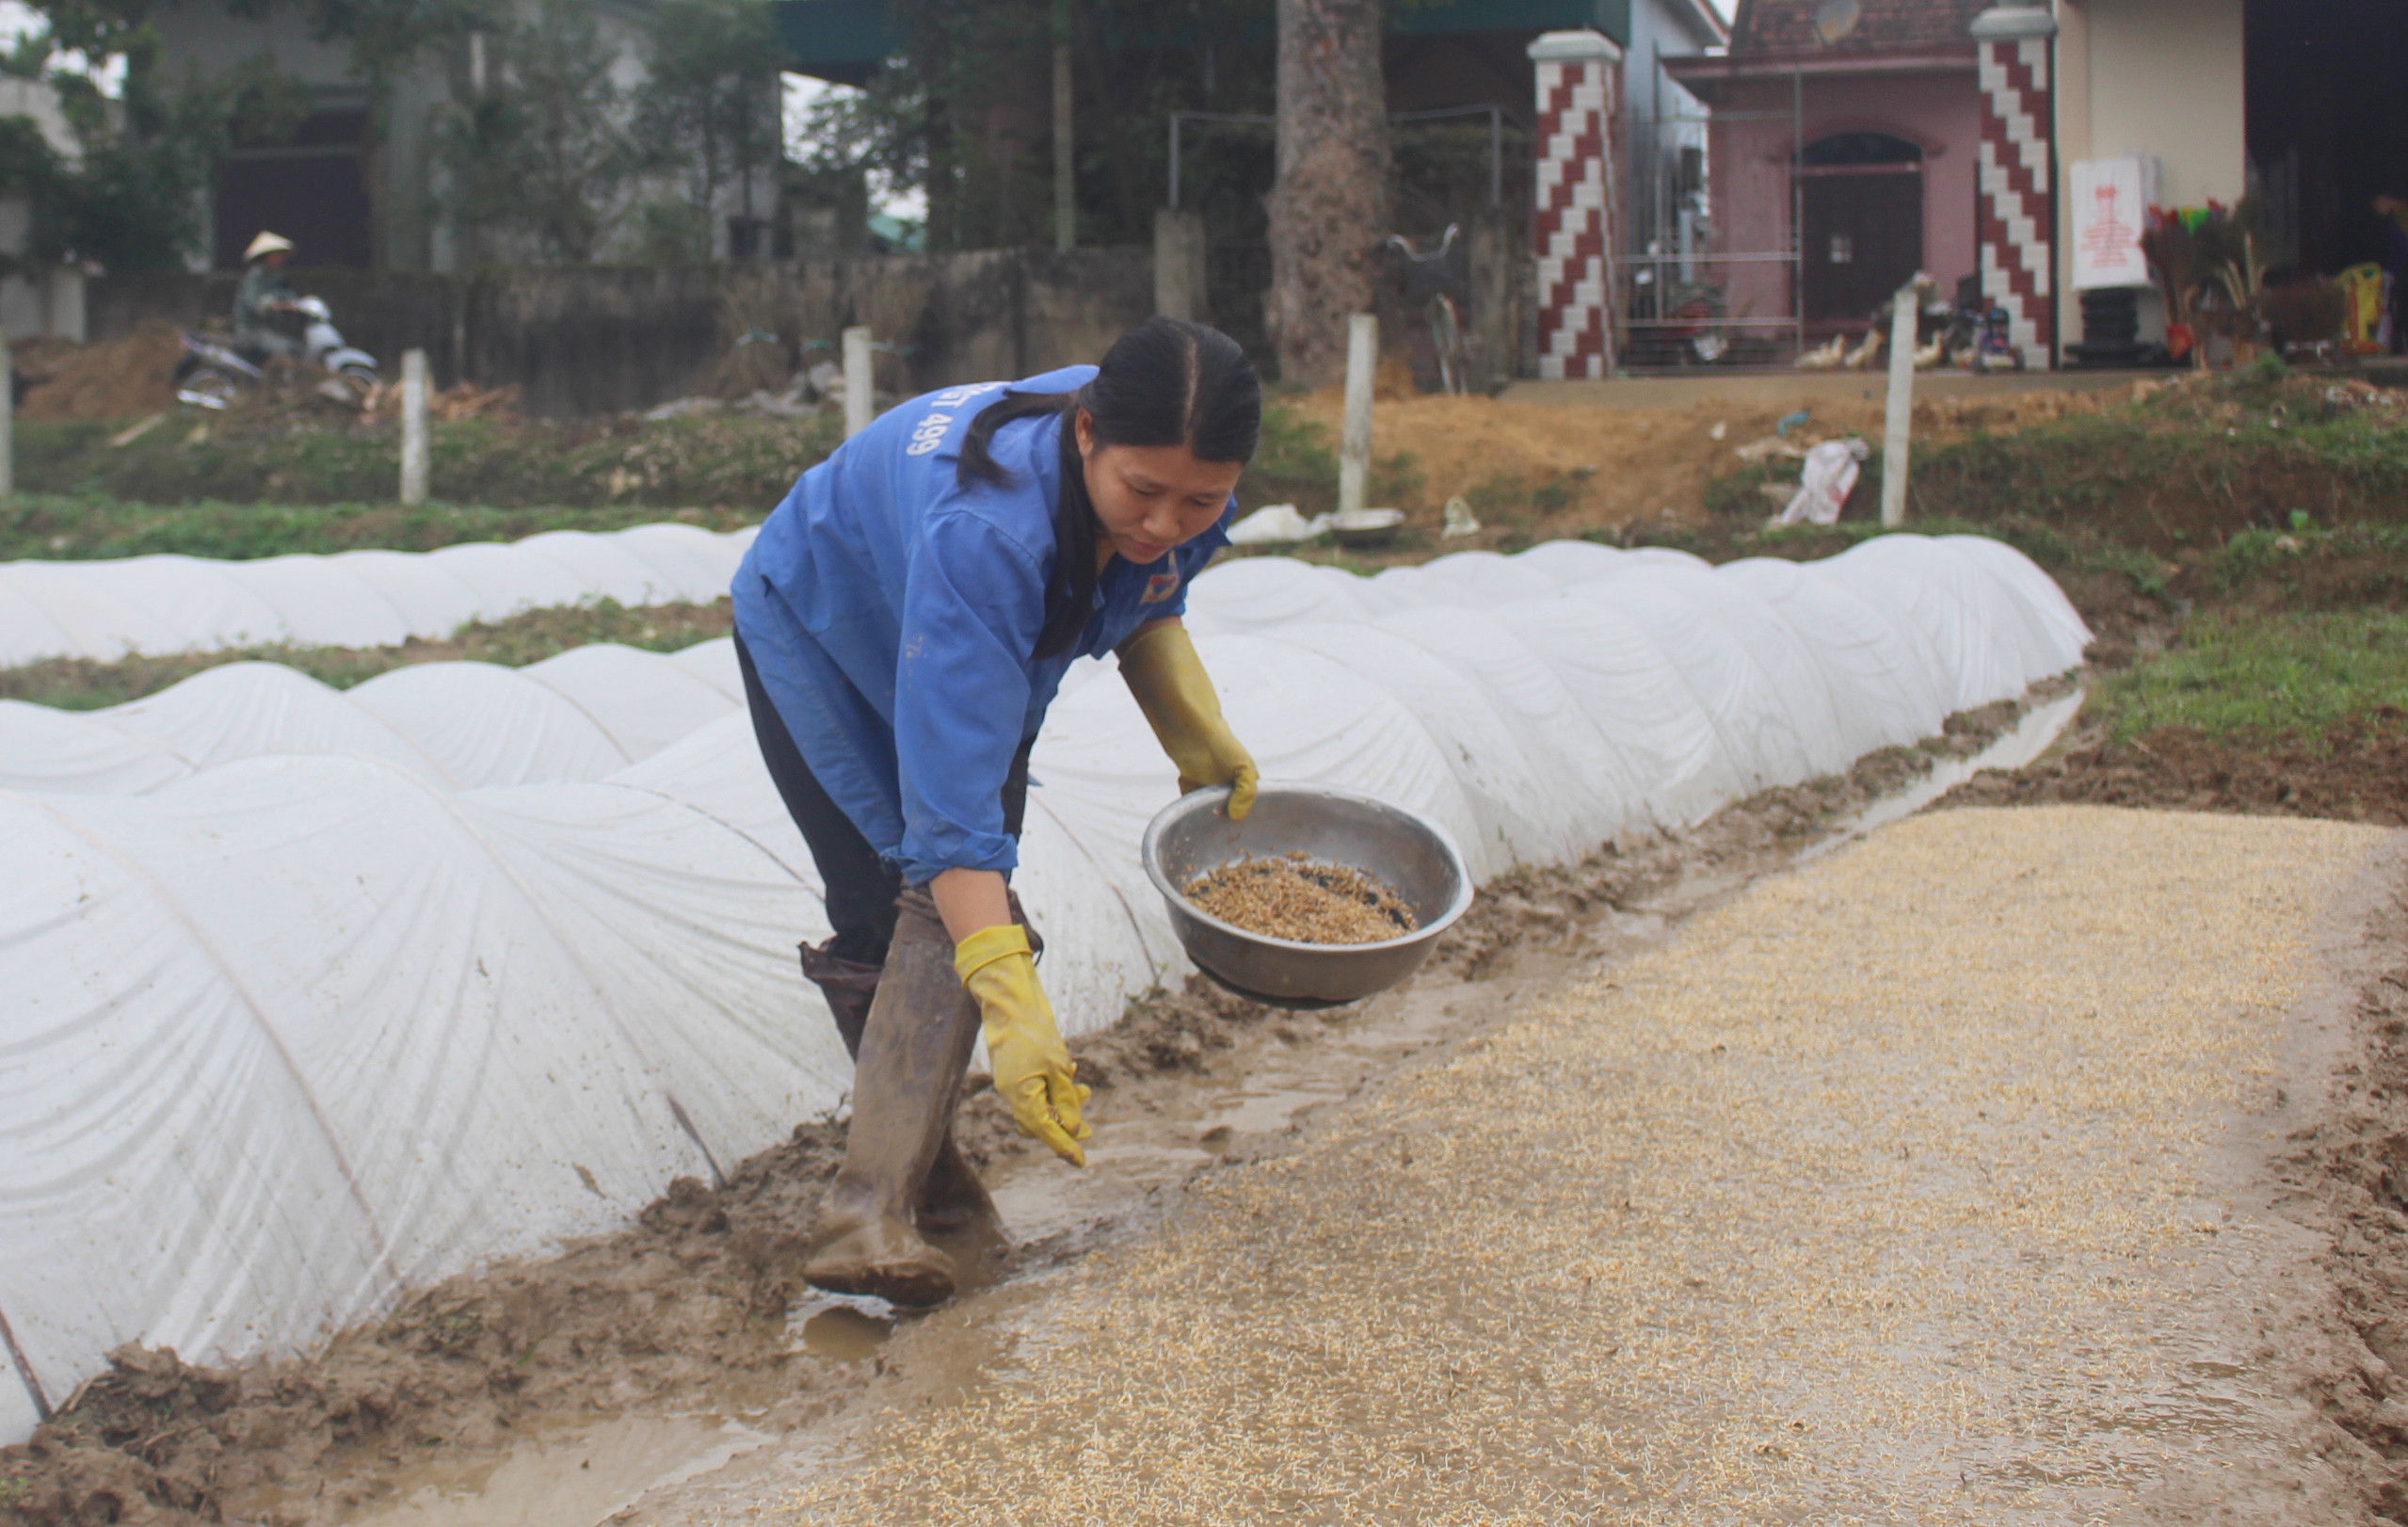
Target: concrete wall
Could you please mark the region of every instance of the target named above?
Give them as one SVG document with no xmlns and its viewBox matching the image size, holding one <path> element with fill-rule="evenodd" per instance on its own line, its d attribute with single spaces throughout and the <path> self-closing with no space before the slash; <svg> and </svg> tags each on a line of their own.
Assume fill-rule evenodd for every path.
<svg viewBox="0 0 2408 1527">
<path fill-rule="evenodd" d="M 357 102 L 364 98 L 364 88 L 352 70 L 348 44 L 318 39 L 301 7 L 266 7 L 257 15 L 237 15 L 220 0 L 156 7 L 145 21 L 157 32 L 171 76 L 180 80 L 188 71 L 214 79 L 263 56 L 316 95 Z"/>
<path fill-rule="evenodd" d="M 1651 238 L 1675 249 L 1678 225 L 1678 169 L 1681 149 L 1706 147 L 1705 104 L 1665 72 L 1663 61 L 1702 53 L 1703 44 L 1662 0 L 1649 0 L 1631 8 L 1632 38 L 1622 63 L 1624 185 L 1626 205 L 1622 234 L 1628 253 L 1642 253 Z"/>
<path fill-rule="evenodd" d="M 1981 128 L 1981 101 L 1975 73 L 1970 69 L 1934 72 L 1811 77 L 1803 86 L 1802 134 L 1793 136 L 1790 120 L 1792 88 L 1789 77 L 1732 85 L 1721 110 L 1732 113 L 1774 113 L 1779 120 L 1725 122 L 1714 127 L 1710 153 L 1715 244 L 1718 252 L 1759 254 L 1790 249 L 1794 204 L 1789 168 L 1801 137 L 1806 145 L 1836 132 L 1880 131 L 1906 138 L 1924 148 L 1924 265 L 1950 295 L 1958 280 L 1976 271 L 1976 183 Z M 1795 312 L 1790 268 L 1782 263 L 1751 262 L 1720 266 L 1731 316 L 1786 314 Z"/>
<path fill-rule="evenodd" d="M 1069 362 L 1097 360 L 1116 337 L 1154 312 L 1150 248 L 1070 250 L 995 250 L 953 255 L 711 266 L 527 268 L 459 276 L 412 271 L 295 270 L 295 288 L 326 297 L 345 338 L 370 351 L 393 376 L 404 348 L 425 347 L 439 387 L 465 378 L 485 386 L 519 385 L 526 410 L 548 416 L 583 416 L 639 409 L 695 391 L 704 370 L 730 349 L 729 326 L 769 328 L 806 363 L 830 357 L 843 328 L 862 322 L 903 353 L 881 359 L 880 388 L 905 394 L 970 381 L 1014 378 Z M 154 319 L 186 328 L 231 312 L 234 274 L 165 272 L 105 276 L 88 282 L 88 332 L 102 342 Z"/>
<path fill-rule="evenodd" d="M 2200 205 L 2210 200 L 2231 204 L 2245 193 L 2247 169 L 2243 0 L 2056 0 L 2060 25 L 2057 144 L 2060 163 L 2133 153 L 2154 154 L 2160 164 L 2159 201 L 2167 205 Z M 2069 214 L 2060 200 L 2060 330 L 2070 343 L 2081 333 L 2079 298 L 2069 289 Z M 2153 298 L 2143 330 L 2162 332 Z"/>
</svg>

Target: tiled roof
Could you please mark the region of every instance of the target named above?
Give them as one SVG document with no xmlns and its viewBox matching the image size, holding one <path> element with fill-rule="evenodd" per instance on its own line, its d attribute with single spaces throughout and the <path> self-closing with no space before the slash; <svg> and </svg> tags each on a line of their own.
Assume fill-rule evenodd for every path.
<svg viewBox="0 0 2408 1527">
<path fill-rule="evenodd" d="M 1854 0 L 1857 14 L 1854 26 L 1834 42 L 1824 42 L 1817 24 L 1827 8 L 1838 15 L 1849 0 L 1739 0 L 1730 46 L 1732 56 L 1769 51 L 1864 52 L 1970 45 L 1969 26 L 1977 15 L 1991 7 L 1995 0 Z"/>
</svg>

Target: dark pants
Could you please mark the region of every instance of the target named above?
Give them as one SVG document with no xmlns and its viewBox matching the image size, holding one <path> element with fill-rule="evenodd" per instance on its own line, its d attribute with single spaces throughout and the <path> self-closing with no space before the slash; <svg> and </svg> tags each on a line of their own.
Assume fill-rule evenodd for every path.
<svg viewBox="0 0 2408 1527">
<path fill-rule="evenodd" d="M 740 635 L 734 642 L 757 739 L 770 776 L 808 845 L 826 887 L 826 910 L 835 936 L 827 949 L 837 957 L 869 967 L 882 966 L 898 920 L 896 900 L 903 888 L 900 871 L 883 861 L 859 829 L 816 781 L 784 722 L 768 697 Z M 1014 759 L 1000 793 L 1005 831 L 1017 841 L 1023 828 L 1032 743 L 1024 742 Z"/>
</svg>

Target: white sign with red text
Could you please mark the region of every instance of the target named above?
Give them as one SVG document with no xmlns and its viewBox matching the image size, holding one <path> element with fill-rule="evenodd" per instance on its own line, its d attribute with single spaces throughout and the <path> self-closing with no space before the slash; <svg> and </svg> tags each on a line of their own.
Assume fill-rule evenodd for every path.
<svg viewBox="0 0 2408 1527">
<path fill-rule="evenodd" d="M 2072 287 L 2077 290 L 2141 286 L 2151 283 L 2142 242 L 2154 178 L 2151 160 L 2141 154 L 2073 163 L 2066 189 L 2071 201 Z"/>
</svg>

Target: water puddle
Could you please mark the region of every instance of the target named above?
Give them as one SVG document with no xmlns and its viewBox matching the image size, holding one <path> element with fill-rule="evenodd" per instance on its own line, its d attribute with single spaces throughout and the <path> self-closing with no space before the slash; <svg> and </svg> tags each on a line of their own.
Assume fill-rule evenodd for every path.
<svg viewBox="0 0 2408 1527">
<path fill-rule="evenodd" d="M 797 1342 L 811 1353 L 840 1363 L 856 1363 L 874 1359 L 896 1328 L 898 1317 L 891 1304 L 877 1297 L 827 1294 L 814 1291 L 788 1313 L 788 1329 Z"/>
<path fill-rule="evenodd" d="M 710 1473 L 775 1439 L 770 1435 L 718 1416 L 624 1415 L 592 1425 L 539 1438 L 476 1465 L 432 1465 L 396 1477 L 386 1500 L 323 1519 L 341 1527 L 595 1527 L 633 1506 L 646 1495 Z M 273 1511 L 279 1501 L 244 1502 L 248 1511 Z"/>
</svg>

